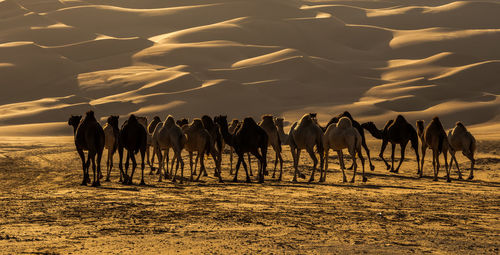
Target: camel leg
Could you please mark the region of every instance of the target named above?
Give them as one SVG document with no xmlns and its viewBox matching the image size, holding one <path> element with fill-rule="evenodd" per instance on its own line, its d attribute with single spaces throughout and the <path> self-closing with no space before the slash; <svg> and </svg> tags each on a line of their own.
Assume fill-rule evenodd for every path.
<svg viewBox="0 0 500 255">
<path fill-rule="evenodd" d="M 280 162 L 280 174 L 278 180 L 280 181 L 282 180 L 283 168 L 283 159 L 281 153 L 282 152 L 277 152 L 277 155 Z"/>
<path fill-rule="evenodd" d="M 250 176 L 253 176 L 252 166 L 251 161 L 251 157 L 250 153 L 247 154 L 248 158 L 248 165 Z"/>
<path fill-rule="evenodd" d="M 91 163 L 91 158 L 89 157 L 89 153 L 87 153 L 87 159 L 85 167 L 86 170 L 87 182 L 89 185 L 91 182 L 90 176 L 89 174 L 89 170 Z"/>
<path fill-rule="evenodd" d="M 394 166 L 395 154 L 395 150 L 396 144 L 391 142 L 391 168 L 390 172 L 395 172 Z"/>
<path fill-rule="evenodd" d="M 400 143 L 401 152 L 401 156 L 400 161 L 397 167 L 394 172 L 397 173 L 399 172 L 400 167 L 402 164 L 404 160 L 405 156 L 405 151 L 407 144 L 408 143 L 402 143 L 401 145 Z"/>
<path fill-rule="evenodd" d="M 279 151 L 275 150 L 275 155 L 274 168 L 272 178 L 275 178 L 276 168 L 277 170 L 278 158 L 278 152 Z"/>
<path fill-rule="evenodd" d="M 234 174 L 233 173 L 233 149 L 234 148 L 230 147 L 230 175 Z"/>
<path fill-rule="evenodd" d="M 261 183 L 262 183 L 264 178 L 263 163 L 263 157 L 259 152 L 257 148 L 256 150 L 251 152 L 251 154 L 252 154 L 257 158 L 258 162 L 261 162 L 259 166 L 258 172 L 257 174 L 258 178 L 258 182 Z"/>
<path fill-rule="evenodd" d="M 141 155 L 141 180 L 140 185 L 145 185 L 144 177 L 145 161 L 145 156 L 146 150 L 142 150 L 140 151 Z"/>
<path fill-rule="evenodd" d="M 444 150 L 443 153 L 444 158 L 445 168 L 447 175 L 447 182 L 451 182 L 450 174 L 451 170 L 451 166 L 449 169 L 448 165 L 447 158 L 448 151 L 446 150 Z"/>
<path fill-rule="evenodd" d="M 437 150 L 433 150 L 433 159 L 434 175 L 434 181 L 438 181 L 439 164 L 439 152 L 438 154 Z"/>
<path fill-rule="evenodd" d="M 156 153 L 158 160 L 158 169 L 159 177 L 158 182 L 161 182 L 162 180 L 162 171 L 161 173 L 163 166 L 164 168 L 164 161 L 162 152 L 160 148 L 158 148 L 156 149 Z M 166 175 L 165 178 L 167 178 Z"/>
<path fill-rule="evenodd" d="M 111 159 L 110 158 L 110 150 L 112 149 L 107 148 L 107 153 L 106 170 L 106 177 L 105 181 L 108 182 L 110 181 L 110 171 L 111 173 L 110 167 L 110 163 Z"/>
<path fill-rule="evenodd" d="M 347 182 L 347 179 L 345 173 L 345 167 L 344 163 L 343 154 L 342 150 L 337 150 L 337 152 L 339 160 L 339 164 L 341 168 L 343 176 L 343 182 Z"/>
<path fill-rule="evenodd" d="M 97 187 L 100 186 L 99 174 L 97 168 L 96 169 L 96 164 L 95 153 L 92 153 L 92 155 L 89 155 L 91 159 L 92 166 L 93 172 L 93 180 L 92 185 L 93 187 Z M 89 154 L 91 154 L 90 151 Z"/>
<path fill-rule="evenodd" d="M 174 170 L 174 163 L 176 160 L 176 155 L 177 157 L 175 150 L 174 151 L 174 155 L 171 162 L 170 173 L 173 173 L 172 182 L 176 182 L 176 179 L 178 167 L 175 168 L 175 173 Z"/>
<path fill-rule="evenodd" d="M 325 182 L 326 178 L 326 173 L 328 169 L 328 162 L 329 152 L 329 148 L 327 148 L 329 147 L 325 148 L 324 155 L 324 170 L 322 172 L 322 176 L 320 178 L 320 182 Z"/>
<path fill-rule="evenodd" d="M 301 178 L 305 178 L 305 175 L 301 173 L 298 169 L 299 159 L 300 159 L 301 149 L 298 149 L 297 147 L 295 154 L 296 155 L 294 161 L 294 165 L 295 171 L 294 175 L 293 182 L 297 182 L 297 175 Z"/>
<path fill-rule="evenodd" d="M 364 136 L 363 134 L 362 141 L 362 145 L 367 154 L 367 156 L 369 163 L 371 171 L 374 171 L 375 167 L 372 163 L 371 161 L 370 152 L 370 151 L 366 143 L 366 141 Z"/>
<path fill-rule="evenodd" d="M 99 175 L 99 179 L 102 179 L 103 177 L 103 175 L 101 169 L 101 163 L 103 152 L 103 150 L 101 150 L 97 152 L 97 160 L 96 158 L 97 170 Z M 100 186 L 100 182 L 99 180 L 99 184 Z"/>
<path fill-rule="evenodd" d="M 388 163 L 384 158 L 383 155 L 385 150 L 388 143 L 388 141 L 384 139 L 382 143 L 381 148 L 379 155 L 380 158 L 382 159 L 386 166 L 387 171 L 388 170 L 390 169 L 390 165 Z"/>
<path fill-rule="evenodd" d="M 238 158 L 237 163 L 236 163 L 234 175 L 233 182 L 237 182 L 238 171 L 241 164 L 241 159 L 242 155 L 241 158 L 239 153 L 237 154 Z"/>
<path fill-rule="evenodd" d="M 350 151 L 349 149 L 349 152 L 352 158 L 353 162 L 353 176 L 350 182 L 353 183 L 355 182 L 355 178 L 357 170 L 356 155 L 356 151 L 355 149 L 351 149 Z"/>
<path fill-rule="evenodd" d="M 468 158 L 471 162 L 470 173 L 467 179 L 468 180 L 472 180 L 474 177 L 473 173 L 475 161 L 474 157 L 474 153 L 471 151 L 462 151 L 462 154 Z"/>
<path fill-rule="evenodd" d="M 87 174 L 86 170 L 85 155 L 82 149 L 77 148 L 77 151 L 80 157 L 82 162 L 83 176 L 83 180 L 81 184 L 86 186 L 87 184 Z"/>
<path fill-rule="evenodd" d="M 128 183 L 130 185 L 134 184 L 133 183 L 133 178 L 137 165 L 137 164 L 134 153 L 132 153 L 134 152 L 130 153 L 130 158 L 132 162 L 132 169 L 131 173 Z"/>
<path fill-rule="evenodd" d="M 423 176 L 424 163 L 425 157 L 427 147 L 424 142 L 421 147 L 421 150 L 422 154 L 420 170 L 417 174 L 419 174 L 419 177 L 422 178 Z"/>
<path fill-rule="evenodd" d="M 190 172 L 190 179 L 188 180 L 192 181 L 193 179 L 193 163 L 192 159 L 193 155 L 193 152 L 190 151 L 188 152 L 189 156 Z M 199 154 L 199 152 L 196 158 L 196 162 L 198 160 Z"/>
<path fill-rule="evenodd" d="M 311 158 L 313 161 L 313 168 L 309 181 L 310 182 L 314 181 L 315 170 L 316 170 L 317 165 L 318 161 L 315 155 L 313 148 L 307 148 L 306 150 L 309 154 Z"/>
<path fill-rule="evenodd" d="M 184 163 L 181 155 L 181 151 L 180 150 L 177 154 L 177 161 L 180 162 L 181 168 L 181 175 L 180 184 L 184 183 L 183 182 L 183 177 Z M 177 169 L 176 170 L 177 172 Z"/>
<path fill-rule="evenodd" d="M 203 170 L 206 174 L 206 168 L 204 162 L 204 158 L 205 158 L 203 153 L 198 152 L 198 154 L 200 162 L 200 171 L 202 171 Z M 215 174 L 217 174 L 217 172 L 215 169 Z"/>
<path fill-rule="evenodd" d="M 223 183 L 222 177 L 221 168 L 220 164 L 217 158 L 217 155 L 213 152 L 211 152 L 211 155 L 214 161 L 215 167 L 218 173 L 217 176 L 219 178 L 219 182 L 222 183 Z"/>
<path fill-rule="evenodd" d="M 126 177 L 123 179 L 126 179 L 127 180 L 125 184 L 127 184 L 131 183 L 131 176 L 128 175 L 129 162 L 131 155 L 130 157 L 130 153 L 127 149 L 127 155 L 125 163 L 125 173 L 124 173 Z"/>
<path fill-rule="evenodd" d="M 450 171 L 451 171 L 453 164 L 454 161 L 457 168 L 458 176 L 459 181 L 460 180 L 463 180 L 463 177 L 461 173 L 460 168 L 456 159 L 455 151 L 451 150 L 450 151 L 450 165 L 449 163 Z"/>
<path fill-rule="evenodd" d="M 362 180 L 363 182 L 367 182 L 367 179 L 365 175 L 365 160 L 362 154 L 361 148 L 360 148 L 356 151 L 358 151 L 358 155 L 360 159 L 362 166 Z"/>
</svg>

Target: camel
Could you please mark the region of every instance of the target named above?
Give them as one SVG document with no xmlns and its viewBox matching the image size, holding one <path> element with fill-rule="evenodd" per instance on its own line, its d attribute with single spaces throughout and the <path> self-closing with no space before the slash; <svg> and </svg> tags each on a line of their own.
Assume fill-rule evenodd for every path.
<svg viewBox="0 0 500 255">
<path fill-rule="evenodd" d="M 313 170 L 309 181 L 314 181 L 314 175 L 317 165 L 318 161 L 315 155 L 314 149 L 315 145 L 320 156 L 320 169 L 324 168 L 323 167 L 323 143 L 322 139 L 323 135 L 323 132 L 319 125 L 313 120 L 313 116 L 309 114 L 305 114 L 299 121 L 293 124 L 289 133 L 289 139 L 290 147 L 294 163 L 295 172 L 294 173 L 293 182 L 297 182 L 297 174 L 302 178 L 306 177 L 298 171 L 298 167 L 300 156 L 301 150 L 304 149 L 308 152 L 310 156 L 313 161 Z"/>
<path fill-rule="evenodd" d="M 389 120 L 386 124 L 383 130 L 378 130 L 373 122 L 363 123 L 361 126 L 372 134 L 373 137 L 383 140 L 379 156 L 383 161 L 386 164 L 387 170 L 391 169 L 390 172 L 398 173 L 401 165 L 404 160 L 406 147 L 409 141 L 411 142 L 411 145 L 415 152 L 417 160 L 417 173 L 421 172 L 420 171 L 419 159 L 418 144 L 418 138 L 417 133 L 411 124 L 407 122 L 405 118 L 401 115 L 399 115 L 393 120 Z M 390 142 L 392 146 L 391 159 L 392 162 L 391 167 L 388 163 L 384 158 L 383 155 L 388 142 Z M 398 165 L 396 169 L 394 169 L 394 165 L 395 151 L 396 144 L 399 144 L 401 149 L 401 158 Z"/>
<path fill-rule="evenodd" d="M 262 115 L 262 120 L 259 124 L 260 127 L 264 129 L 268 136 L 268 140 L 269 146 L 273 146 L 272 147 L 275 152 L 275 156 L 274 169 L 272 178 L 275 178 L 276 169 L 277 167 L 278 161 L 279 159 L 280 167 L 280 174 L 278 180 L 282 180 L 283 166 L 283 160 L 281 154 L 282 149 L 281 146 L 281 141 L 279 135 L 278 129 L 274 123 L 273 116 L 271 115 L 264 115 L 263 117 Z"/>
<path fill-rule="evenodd" d="M 449 146 L 447 137 L 443 127 L 438 117 L 434 117 L 424 130 L 424 121 L 420 120 L 416 121 L 417 127 L 417 133 L 421 140 L 422 144 L 421 148 L 422 154 L 421 165 L 419 175 L 421 178 L 423 175 L 423 170 L 425 154 L 427 147 L 431 148 L 433 152 L 433 157 L 434 181 L 438 181 L 438 174 L 440 165 L 439 162 L 439 156 L 442 152 L 444 157 L 445 163 L 445 168 L 447 172 L 447 182 L 451 182 L 450 175 L 450 171 L 448 167 L 447 159 L 447 155 Z"/>
<path fill-rule="evenodd" d="M 166 150 L 166 158 L 167 156 L 166 164 L 168 164 L 168 152 L 171 147 L 174 152 L 174 158 L 180 163 L 181 167 L 181 174 L 180 183 L 183 183 L 183 177 L 184 163 L 182 159 L 181 152 L 184 147 L 187 140 L 186 136 L 183 134 L 182 130 L 175 122 L 174 118 L 170 114 L 165 121 L 157 126 L 155 130 L 153 135 L 153 139 L 154 147 L 158 156 L 160 165 L 159 168 L 160 173 L 159 176 L 159 182 L 163 181 L 162 180 L 162 175 L 161 170 L 164 166 L 164 162 L 162 158 L 161 150 L 163 149 Z M 177 169 L 171 181 L 175 182 L 176 180 Z M 173 169 L 173 165 L 175 160 L 172 160 L 171 167 L 171 172 Z M 168 178 L 169 174 L 165 170 L 165 178 Z"/>
<path fill-rule="evenodd" d="M 352 115 L 347 111 L 344 111 L 344 112 L 335 117 L 332 118 L 328 123 L 325 129 L 330 125 L 334 123 L 337 123 L 340 118 L 342 117 L 346 117 L 350 119 L 354 128 L 356 128 L 360 134 L 362 138 L 362 145 L 364 149 L 366 152 L 370 167 L 370 168 L 372 172 L 375 168 L 371 161 L 370 151 L 366 143 L 366 140 L 363 128 L 361 126 L 357 121 L 353 119 Z M 350 165 L 352 166 L 347 169 L 352 169 L 353 165 Z"/>
<path fill-rule="evenodd" d="M 91 161 L 93 172 L 93 179 L 92 186 L 96 187 L 100 185 L 100 179 L 102 176 L 100 168 L 100 164 L 105 144 L 105 135 L 103 129 L 96 119 L 93 111 L 88 111 L 82 122 L 81 120 L 82 116 L 71 116 L 68 121 L 68 125 L 72 126 L 74 131 L 74 138 L 76 149 L 82 161 L 83 177 L 82 185 L 86 185 L 90 180 L 88 170 Z M 87 160 L 85 162 L 85 157 L 84 150 L 88 151 Z"/>
<path fill-rule="evenodd" d="M 222 159 L 222 150 L 224 146 L 222 136 L 220 132 L 220 128 L 216 125 L 211 117 L 207 115 L 205 115 L 201 117 L 203 124 L 204 128 L 208 131 L 212 138 L 215 142 L 217 150 L 217 157 L 220 162 L 217 164 L 221 165 Z M 214 177 L 217 173 L 218 172 L 214 172 Z"/>
<path fill-rule="evenodd" d="M 152 136 L 156 127 L 161 121 L 160 117 L 156 116 L 155 116 L 152 121 L 148 124 L 147 129 L 148 137 L 148 141 L 146 153 L 147 157 L 147 163 L 151 170 L 149 174 L 153 174 L 155 170 L 154 163 L 154 158 L 156 154 L 154 149 L 151 156 L 150 155 L 150 147 L 153 146 Z"/>
<path fill-rule="evenodd" d="M 332 149 L 337 152 L 341 169 L 343 174 L 343 182 L 347 182 L 347 181 L 344 169 L 345 168 L 342 150 L 346 148 L 351 156 L 353 161 L 353 167 L 354 171 L 353 176 L 350 182 L 354 183 L 357 169 L 356 158 L 356 154 L 358 155 L 362 163 L 363 177 L 363 182 L 367 181 L 364 169 L 364 159 L 361 150 L 361 136 L 355 127 L 354 128 L 350 119 L 346 117 L 341 117 L 337 123 L 329 125 L 323 136 L 324 162 L 325 160 L 324 170 L 321 171 L 320 182 L 324 182 L 326 179 L 326 172 L 328 169 L 328 159 L 329 149 Z"/>
<path fill-rule="evenodd" d="M 200 159 L 200 172 L 196 180 L 198 181 L 202 173 L 205 169 L 204 160 L 204 153 L 211 155 L 213 159 L 216 166 L 217 175 L 219 179 L 219 182 L 223 182 L 221 175 L 219 161 L 217 158 L 216 151 L 213 140 L 208 132 L 204 127 L 201 119 L 194 119 L 191 124 L 183 125 L 182 128 L 187 137 L 187 141 L 185 145 L 185 149 L 189 152 L 190 166 L 191 172 L 190 179 L 192 182 L 194 173 L 193 168 L 193 164 L 192 160 L 193 156 L 193 152 L 197 151 L 197 156 L 195 160 L 195 171 L 198 160 Z"/>
<path fill-rule="evenodd" d="M 140 123 L 138 118 L 132 114 L 126 122 L 122 126 L 120 131 L 119 142 L 119 150 L 118 148 L 120 162 L 119 163 L 120 172 L 123 177 L 123 184 L 133 184 L 133 177 L 137 164 L 135 157 L 136 153 L 140 152 L 141 158 L 141 180 L 140 185 L 145 185 L 144 178 L 145 159 L 145 155 L 147 144 L 147 132 L 144 124 Z M 123 151 L 124 147 L 127 151 L 127 155 L 125 163 L 125 171 L 123 171 Z M 133 161 L 132 162 L 132 171 L 130 177 L 128 174 L 129 160 Z"/>
<path fill-rule="evenodd" d="M 234 134 L 239 127 L 240 127 L 240 123 L 238 119 L 233 119 L 231 122 L 230 127 L 229 125 L 228 130 L 230 134 Z M 228 146 L 230 147 L 230 175 L 234 174 L 233 173 L 233 148 L 232 146 Z"/>
<path fill-rule="evenodd" d="M 284 131 L 284 118 L 278 117 L 279 118 L 275 118 L 274 121 L 277 128 L 278 129 L 279 137 L 283 145 L 289 145 L 289 136 Z"/>
<path fill-rule="evenodd" d="M 266 161 L 268 142 L 268 137 L 264 129 L 263 129 L 250 117 L 245 118 L 240 128 L 234 134 L 230 134 L 228 130 L 227 116 L 219 116 L 215 118 L 216 123 L 220 126 L 222 136 L 227 144 L 233 147 L 238 156 L 238 160 L 236 166 L 235 175 L 232 182 L 237 182 L 238 170 L 242 163 L 246 173 L 246 182 L 251 182 L 250 178 L 244 158 L 244 153 L 252 153 L 260 162 L 260 167 L 258 173 L 258 182 L 263 183 L 267 165 Z"/>
<path fill-rule="evenodd" d="M 462 151 L 462 154 L 468 158 L 471 162 L 471 166 L 470 173 L 467 179 L 470 180 L 474 179 L 473 172 L 475 162 L 474 155 L 476 148 L 476 141 L 474 137 L 466 128 L 461 122 L 457 122 L 454 128 L 448 132 L 448 141 L 450 146 L 449 148 L 451 156 L 450 165 L 450 172 L 454 160 L 459 174 L 459 179 L 463 179 L 462 175 L 459 168 L 458 163 L 454 154 L 458 151 Z"/>
<path fill-rule="evenodd" d="M 183 119 L 177 120 L 176 123 L 179 127 L 181 127 L 185 125 L 188 125 L 189 123 L 188 119 L 184 118 Z"/>
<path fill-rule="evenodd" d="M 113 165 L 113 154 L 117 151 L 119 144 L 119 131 L 118 122 L 119 116 L 111 116 L 107 118 L 107 123 L 104 125 L 103 130 L 105 134 L 105 147 L 107 150 L 107 154 L 108 156 L 106 165 L 107 169 L 106 182 L 110 182 L 110 175 Z M 120 173 L 120 182 L 122 182 L 122 176 Z"/>
</svg>

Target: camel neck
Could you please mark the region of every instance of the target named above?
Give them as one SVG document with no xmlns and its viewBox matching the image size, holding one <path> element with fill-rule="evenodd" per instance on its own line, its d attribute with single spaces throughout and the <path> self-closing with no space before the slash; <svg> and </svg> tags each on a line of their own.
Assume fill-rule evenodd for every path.
<svg viewBox="0 0 500 255">
<path fill-rule="evenodd" d="M 220 125 L 221 133 L 226 144 L 232 146 L 232 136 L 229 132 L 227 123 L 223 123 L 225 124 Z"/>
</svg>

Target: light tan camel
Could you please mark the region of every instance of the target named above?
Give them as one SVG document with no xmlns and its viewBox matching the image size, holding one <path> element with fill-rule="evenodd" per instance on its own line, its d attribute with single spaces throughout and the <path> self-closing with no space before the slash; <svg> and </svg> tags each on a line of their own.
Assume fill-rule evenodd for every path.
<svg viewBox="0 0 500 255">
<path fill-rule="evenodd" d="M 470 180 L 474 179 L 473 172 L 475 161 L 474 156 L 476 148 L 476 141 L 474 137 L 466 128 L 461 122 L 457 122 L 455 127 L 449 131 L 448 136 L 448 140 L 450 147 L 451 160 L 450 161 L 450 171 L 454 160 L 459 174 L 459 179 L 463 179 L 455 155 L 456 151 L 462 151 L 462 154 L 468 158 L 471 162 L 471 166 L 470 173 L 467 179 Z"/>
<path fill-rule="evenodd" d="M 275 124 L 278 130 L 279 135 L 282 145 L 289 145 L 289 136 L 284 131 L 284 118 L 280 117 L 274 119 Z"/>
<path fill-rule="evenodd" d="M 271 146 L 275 152 L 275 156 L 274 169 L 273 173 L 272 178 L 275 178 L 276 169 L 277 167 L 278 161 L 279 159 L 280 167 L 280 174 L 278 180 L 282 180 L 283 166 L 283 160 L 281 154 L 282 149 L 281 146 L 281 141 L 279 135 L 278 130 L 274 122 L 273 117 L 272 115 L 263 115 L 262 120 L 259 124 L 260 127 L 264 129 L 268 136 L 268 142 L 269 146 Z"/>
<path fill-rule="evenodd" d="M 341 117 L 337 123 L 329 125 L 323 136 L 324 160 L 324 171 L 321 172 L 320 182 L 324 182 L 326 179 L 326 172 L 328 169 L 328 160 L 329 148 L 337 152 L 341 169 L 343 174 L 343 182 L 347 182 L 345 171 L 344 159 L 342 150 L 346 148 L 351 156 L 353 161 L 353 169 L 354 171 L 353 176 L 350 182 L 354 183 L 357 169 L 356 158 L 356 154 L 358 155 L 362 163 L 363 177 L 363 182 L 367 181 L 364 169 L 364 159 L 361 150 L 361 145 L 362 137 L 356 128 L 354 128 L 350 119 L 346 117 Z"/>
<path fill-rule="evenodd" d="M 155 129 L 158 124 L 161 123 L 161 119 L 157 116 L 155 116 L 152 121 L 148 124 L 147 130 L 148 136 L 148 142 L 146 151 L 147 159 L 147 163 L 151 169 L 150 174 L 153 174 L 155 170 L 154 163 L 154 159 L 156 154 L 154 149 L 151 156 L 150 155 L 150 148 L 153 146 L 152 137 Z"/>
<path fill-rule="evenodd" d="M 233 119 L 229 127 L 228 128 L 229 133 L 232 135 L 234 134 L 239 126 L 240 123 L 238 119 Z M 233 151 L 234 151 L 232 146 L 228 146 L 230 147 L 230 175 L 233 175 Z"/>
<path fill-rule="evenodd" d="M 183 181 L 183 177 L 184 163 L 182 159 L 181 153 L 187 140 L 186 137 L 179 126 L 175 122 L 174 118 L 170 114 L 163 123 L 158 125 L 153 134 L 153 139 L 154 147 L 159 159 L 159 172 L 160 170 L 159 179 L 160 183 L 162 179 L 161 169 L 164 167 L 164 162 L 162 156 L 161 150 L 166 150 L 166 155 L 168 158 L 168 152 L 171 147 L 174 152 L 174 158 L 180 163 L 181 167 L 181 176 L 180 183 L 184 182 Z M 173 176 L 172 181 L 175 183 L 176 179 L 177 168 Z M 171 167 L 171 171 L 173 171 L 173 165 L 175 160 L 172 160 Z M 166 169 L 165 174 L 165 178 L 168 178 L 168 174 Z M 168 160 L 167 158 L 166 164 L 168 164 Z"/>
<path fill-rule="evenodd" d="M 182 126 L 182 130 L 187 137 L 187 141 L 184 148 L 188 151 L 189 155 L 189 160 L 191 172 L 190 179 L 192 181 L 194 176 L 192 157 L 193 159 L 193 152 L 197 152 L 194 169 L 195 171 L 199 159 L 200 161 L 200 171 L 196 181 L 198 181 L 201 175 L 205 171 L 204 158 L 204 153 L 211 155 L 213 159 L 216 166 L 216 170 L 219 182 L 223 182 L 221 176 L 219 161 L 217 158 L 217 152 L 215 148 L 215 140 L 211 138 L 210 134 L 204 127 L 201 119 L 195 118 L 191 124 Z"/>
<path fill-rule="evenodd" d="M 418 137 L 419 136 L 423 145 L 421 147 L 422 151 L 422 155 L 420 171 L 419 176 L 422 177 L 423 175 L 423 169 L 426 149 L 429 147 L 433 150 L 433 155 L 434 181 L 438 181 L 438 174 L 440 165 L 439 160 L 439 156 L 442 152 L 444 157 L 445 163 L 445 168 L 447 172 L 447 182 L 451 182 L 450 176 L 450 172 L 448 167 L 447 156 L 449 146 L 447 137 L 443 127 L 438 117 L 434 117 L 424 130 L 424 121 L 420 120 L 416 121 Z"/>
<path fill-rule="evenodd" d="M 301 150 L 304 149 L 308 152 L 310 156 L 313 161 L 313 170 L 309 181 L 314 181 L 314 175 L 317 165 L 318 161 L 315 155 L 314 149 L 315 145 L 320 156 L 320 169 L 324 168 L 323 167 L 323 140 L 322 142 L 323 132 L 319 126 L 312 118 L 309 114 L 305 114 L 299 121 L 298 123 L 294 123 L 291 128 L 289 135 L 289 139 L 291 151 L 294 162 L 294 166 L 295 170 L 293 180 L 293 182 L 297 182 L 297 174 L 302 178 L 306 177 L 298 171 L 298 167 L 300 156 Z"/>
<path fill-rule="evenodd" d="M 107 168 L 106 182 L 110 182 L 110 175 L 113 165 L 113 154 L 117 151 L 119 144 L 119 132 L 118 122 L 119 116 L 111 116 L 107 118 L 107 122 L 104 126 L 103 129 L 105 136 L 105 144 L 104 148 L 107 149 L 107 156 L 108 156 L 106 164 Z M 122 182 L 122 176 L 120 171 L 120 182 Z"/>
</svg>

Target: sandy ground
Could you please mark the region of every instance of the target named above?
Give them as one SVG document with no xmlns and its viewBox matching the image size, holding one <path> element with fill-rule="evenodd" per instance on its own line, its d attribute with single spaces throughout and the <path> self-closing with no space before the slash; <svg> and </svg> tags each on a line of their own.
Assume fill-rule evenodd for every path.
<svg viewBox="0 0 500 255">
<path fill-rule="evenodd" d="M 500 156 L 498 150 L 500 143 L 495 141 L 480 142 L 475 179 L 471 181 L 457 181 L 456 170 L 452 173 L 453 183 L 446 183 L 443 177 L 437 182 L 431 181 L 431 163 L 427 160 L 424 179 L 416 179 L 416 164 L 414 154 L 409 152 L 409 160 L 403 164 L 400 174 L 388 174 L 380 160 L 374 159 L 376 170 L 368 173 L 368 182 L 363 184 L 359 175 L 355 184 L 341 183 L 341 174 L 335 157 L 330 164 L 326 184 L 291 183 L 291 155 L 287 146 L 285 152 L 284 181 L 278 182 L 267 177 L 265 184 L 230 183 L 228 155 L 224 155 L 223 170 L 224 184 L 217 183 L 215 178 L 210 176 L 197 183 L 174 184 L 169 181 L 157 182 L 157 176 L 146 175 L 147 186 L 125 186 L 118 183 L 118 171 L 113 171 L 111 183 L 105 183 L 99 188 L 80 186 L 81 178 L 80 162 L 69 138 L 5 138 L 0 144 L 0 241 L 1 253 L 175 253 L 237 253 L 241 254 L 296 253 L 339 253 L 343 254 L 380 253 L 498 254 L 500 243 Z M 378 154 L 379 141 L 369 141 L 373 156 Z M 300 167 L 309 175 L 310 161 L 304 157 Z M 460 154 L 459 161 L 462 168 L 467 169 L 469 164 Z M 239 180 L 245 180 L 241 171 Z M 210 173 L 214 163 L 209 163 Z"/>
</svg>

